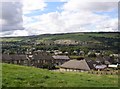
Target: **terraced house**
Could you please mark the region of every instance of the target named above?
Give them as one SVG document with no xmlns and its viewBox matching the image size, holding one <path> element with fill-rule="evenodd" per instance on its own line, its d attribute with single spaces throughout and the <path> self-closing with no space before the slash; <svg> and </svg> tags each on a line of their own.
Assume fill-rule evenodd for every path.
<svg viewBox="0 0 120 89">
<path fill-rule="evenodd" d="M 66 62 L 70 60 L 70 58 L 68 56 L 64 55 L 55 55 L 51 57 L 55 58 L 54 59 L 54 62 L 56 66 L 59 66 Z"/>
<path fill-rule="evenodd" d="M 54 65 L 54 59 L 49 53 L 38 51 L 36 51 L 32 54 L 27 54 L 27 58 L 28 57 L 30 61 L 30 65 L 28 66 L 33 66 L 41 68 L 46 68 L 51 69 Z"/>
<path fill-rule="evenodd" d="M 3 54 L 2 57 L 2 62 L 15 64 L 24 65 L 28 65 L 29 60 L 26 55 L 22 55 L 14 54 L 8 55 L 10 54 Z"/>
<path fill-rule="evenodd" d="M 15 64 L 29 66 L 33 66 L 38 68 L 42 68 L 53 69 L 56 67 L 54 66 L 59 66 L 60 68 L 60 70 L 64 70 L 67 71 L 65 70 L 69 71 L 67 70 L 73 71 L 71 70 L 76 71 L 81 71 L 98 70 L 103 70 L 109 67 L 110 68 L 112 68 L 112 65 L 113 67 L 114 69 L 118 69 L 118 68 L 119 63 L 120 64 L 119 58 L 114 60 L 113 58 L 109 57 L 96 57 L 96 58 L 94 61 L 91 57 L 91 60 L 89 57 L 84 58 L 70 59 L 69 56 L 63 55 L 53 55 L 47 52 L 42 51 L 38 50 L 40 51 L 36 51 L 25 54 L 2 54 L 2 62 Z M 114 65 L 117 66 L 117 67 L 114 68 L 113 64 Z"/>
<path fill-rule="evenodd" d="M 12 55 L 7 54 L 3 54 L 2 57 L 2 62 L 16 64 L 21 65 L 32 66 L 42 68 L 46 68 L 51 69 L 54 65 L 54 61 L 53 57 L 49 54 L 44 52 L 35 52 L 32 54 L 23 55 L 17 54 L 10 54 Z"/>
</svg>

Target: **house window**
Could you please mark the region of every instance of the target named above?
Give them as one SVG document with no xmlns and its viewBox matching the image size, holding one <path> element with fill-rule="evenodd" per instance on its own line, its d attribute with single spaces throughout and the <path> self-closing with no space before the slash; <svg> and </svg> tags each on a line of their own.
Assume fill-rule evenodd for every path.
<svg viewBox="0 0 120 89">
<path fill-rule="evenodd" d="M 43 60 L 43 64 L 44 63 L 47 61 Z"/>
<path fill-rule="evenodd" d="M 14 64 L 17 64 L 17 61 L 14 61 Z"/>
<path fill-rule="evenodd" d="M 38 60 L 38 63 L 40 63 L 40 60 Z"/>
</svg>

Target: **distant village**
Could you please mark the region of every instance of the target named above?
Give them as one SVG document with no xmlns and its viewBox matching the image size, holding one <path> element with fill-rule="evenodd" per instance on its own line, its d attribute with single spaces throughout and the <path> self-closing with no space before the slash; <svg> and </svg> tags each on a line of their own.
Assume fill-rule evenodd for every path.
<svg viewBox="0 0 120 89">
<path fill-rule="evenodd" d="M 34 67 L 52 70 L 69 71 L 78 71 L 78 72 L 94 70 L 98 71 L 102 71 L 107 70 L 107 71 L 112 70 L 118 70 L 120 65 L 120 54 L 110 54 L 109 56 L 105 56 L 103 53 L 95 52 L 95 50 L 89 51 L 86 57 L 84 54 L 84 51 L 80 51 L 78 54 L 77 51 L 72 51 L 78 56 L 75 56 L 71 57 L 68 52 L 64 52 L 57 50 L 48 51 L 38 50 L 33 51 L 29 50 L 26 50 L 28 51 L 24 54 L 15 54 L 3 53 L 2 56 L 2 62 L 5 63 L 9 63 L 21 65 L 28 66 L 32 66 Z"/>
</svg>

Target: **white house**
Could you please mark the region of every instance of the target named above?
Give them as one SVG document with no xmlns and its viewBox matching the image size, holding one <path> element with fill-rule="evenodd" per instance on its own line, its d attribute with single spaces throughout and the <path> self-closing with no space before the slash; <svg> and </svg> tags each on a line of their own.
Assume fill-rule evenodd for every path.
<svg viewBox="0 0 120 89">
<path fill-rule="evenodd" d="M 119 64 L 112 64 L 107 66 L 110 68 L 118 68 Z"/>
</svg>

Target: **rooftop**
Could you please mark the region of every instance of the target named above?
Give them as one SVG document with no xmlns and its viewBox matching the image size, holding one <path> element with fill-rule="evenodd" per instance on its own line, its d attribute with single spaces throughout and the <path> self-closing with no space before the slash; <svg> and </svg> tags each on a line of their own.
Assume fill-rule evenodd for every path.
<svg viewBox="0 0 120 89">
<path fill-rule="evenodd" d="M 64 68 L 68 68 L 75 69 L 86 70 L 90 70 L 90 68 L 85 60 L 71 60 L 67 62 L 66 62 L 62 65 L 59 67 Z"/>
<path fill-rule="evenodd" d="M 54 55 L 56 56 L 51 56 L 55 59 L 62 59 L 69 60 L 70 58 L 68 56 L 64 55 Z"/>
</svg>

